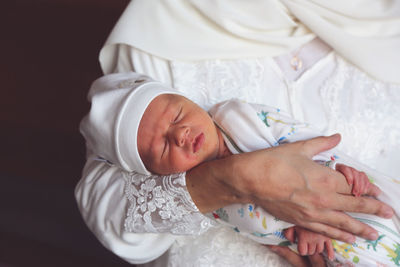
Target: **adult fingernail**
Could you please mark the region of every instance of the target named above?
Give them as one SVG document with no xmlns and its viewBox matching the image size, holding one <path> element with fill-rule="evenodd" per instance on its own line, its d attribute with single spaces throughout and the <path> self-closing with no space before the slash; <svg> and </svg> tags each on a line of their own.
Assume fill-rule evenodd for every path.
<svg viewBox="0 0 400 267">
<path fill-rule="evenodd" d="M 368 239 L 371 240 L 376 240 L 378 238 L 378 234 L 375 232 L 370 233 L 368 235 Z"/>
</svg>

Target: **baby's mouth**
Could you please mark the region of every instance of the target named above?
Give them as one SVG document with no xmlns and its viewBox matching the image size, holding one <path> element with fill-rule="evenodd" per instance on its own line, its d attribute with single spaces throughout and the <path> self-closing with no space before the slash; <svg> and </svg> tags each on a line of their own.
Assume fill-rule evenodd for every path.
<svg viewBox="0 0 400 267">
<path fill-rule="evenodd" d="M 204 133 L 200 133 L 194 140 L 193 145 L 192 143 L 193 149 L 193 153 L 195 153 L 200 150 L 200 149 L 202 146 L 205 140 L 205 138 Z"/>
</svg>

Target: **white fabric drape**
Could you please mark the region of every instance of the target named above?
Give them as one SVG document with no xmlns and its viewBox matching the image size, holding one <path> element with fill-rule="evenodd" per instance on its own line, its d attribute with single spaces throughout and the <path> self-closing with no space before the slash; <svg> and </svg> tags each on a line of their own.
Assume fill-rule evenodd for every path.
<svg viewBox="0 0 400 267">
<path fill-rule="evenodd" d="M 100 60 L 105 74 L 113 71 L 116 49 L 115 44 L 126 44 L 163 58 L 173 60 L 231 59 L 280 55 L 300 46 L 318 36 L 332 47 L 336 52 L 374 77 L 384 81 L 400 83 L 400 68 L 396 67 L 400 59 L 400 0 L 337 0 L 333 1 L 325 0 L 201 0 L 132 0 L 115 27 L 100 54 Z"/>
</svg>

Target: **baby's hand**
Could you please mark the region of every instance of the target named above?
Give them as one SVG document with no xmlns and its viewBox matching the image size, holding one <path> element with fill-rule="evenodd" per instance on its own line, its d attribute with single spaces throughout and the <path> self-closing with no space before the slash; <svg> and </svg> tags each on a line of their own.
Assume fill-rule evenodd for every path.
<svg viewBox="0 0 400 267">
<path fill-rule="evenodd" d="M 331 239 L 323 235 L 313 232 L 301 227 L 297 226 L 293 226 L 285 230 L 284 234 L 287 239 L 293 243 L 294 243 L 297 238 L 297 244 L 299 253 L 303 256 L 308 255 L 313 255 L 316 253 L 322 253 L 326 248 L 327 255 L 330 260 L 334 260 L 334 251 Z"/>
<path fill-rule="evenodd" d="M 371 184 L 367 176 L 364 172 L 361 172 L 349 166 L 342 164 L 337 164 L 336 166 L 336 170 L 343 174 L 345 177 L 349 185 L 352 185 L 352 194 L 357 197 L 358 197 L 367 193 L 371 185 Z"/>
</svg>

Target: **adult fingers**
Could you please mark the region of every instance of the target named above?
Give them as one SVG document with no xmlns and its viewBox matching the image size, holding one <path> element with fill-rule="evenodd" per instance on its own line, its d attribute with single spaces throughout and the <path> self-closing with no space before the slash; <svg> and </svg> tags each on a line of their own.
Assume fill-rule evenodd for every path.
<svg viewBox="0 0 400 267">
<path fill-rule="evenodd" d="M 326 191 L 320 192 L 315 192 L 312 194 L 307 194 L 303 192 L 297 194 L 292 197 L 294 200 L 301 199 L 302 201 L 313 205 L 317 209 L 307 212 L 306 216 L 309 221 L 317 221 L 323 223 L 327 223 L 321 220 L 320 215 L 321 211 L 327 210 L 331 211 L 334 210 L 350 212 L 364 213 L 369 214 L 373 214 L 385 218 L 391 218 L 393 215 L 393 209 L 388 205 L 381 201 L 372 198 L 366 197 L 355 197 L 350 195 L 346 195 L 334 193 L 324 190 Z M 344 225 L 344 229 L 346 229 Z"/>
<path fill-rule="evenodd" d="M 371 227 L 359 221 L 340 211 L 355 212 L 371 214 L 374 214 L 382 217 L 389 218 L 393 215 L 393 211 L 389 206 L 378 200 L 366 197 L 357 197 L 327 192 L 310 194 L 306 195 L 301 193 L 293 196 L 293 200 L 301 199 L 304 203 L 308 203 L 316 208 L 304 210 L 302 213 L 303 218 L 295 222 L 296 224 L 323 234 L 333 238 L 344 240 L 347 236 L 343 234 L 344 231 L 350 233 L 369 239 L 376 240 L 376 231 Z M 338 231 L 330 232 L 326 229 L 317 229 L 309 227 L 314 223 L 318 225 L 332 226 L 331 229 L 336 227 Z"/>
<path fill-rule="evenodd" d="M 336 196 L 329 196 L 335 198 L 333 199 L 324 198 L 325 203 L 326 207 L 334 210 L 338 210 L 350 212 L 354 212 L 372 214 L 385 218 L 390 218 L 393 216 L 393 212 L 392 208 L 388 205 L 378 200 L 366 197 L 357 197 L 346 195 L 336 194 Z"/>
<path fill-rule="evenodd" d="M 318 137 L 304 141 L 303 142 L 303 147 L 302 152 L 310 158 L 317 154 L 335 147 L 335 146 L 339 144 L 341 138 L 340 134 L 333 134 L 335 135 Z"/>
<path fill-rule="evenodd" d="M 321 211 L 320 214 L 320 221 L 324 221 L 324 224 L 318 223 L 307 223 L 302 226 L 322 234 L 331 238 L 337 239 L 349 243 L 355 242 L 353 234 L 362 237 L 366 239 L 373 240 L 377 239 L 378 235 L 376 230 L 368 225 L 364 224 L 348 215 L 344 213 L 336 211 Z"/>
<path fill-rule="evenodd" d="M 308 267 L 310 266 L 309 262 L 306 257 L 301 257 L 301 256 L 295 253 L 288 248 L 286 247 L 274 246 L 268 245 L 268 246 L 271 250 L 287 260 L 289 263 L 296 267 Z"/>
</svg>

